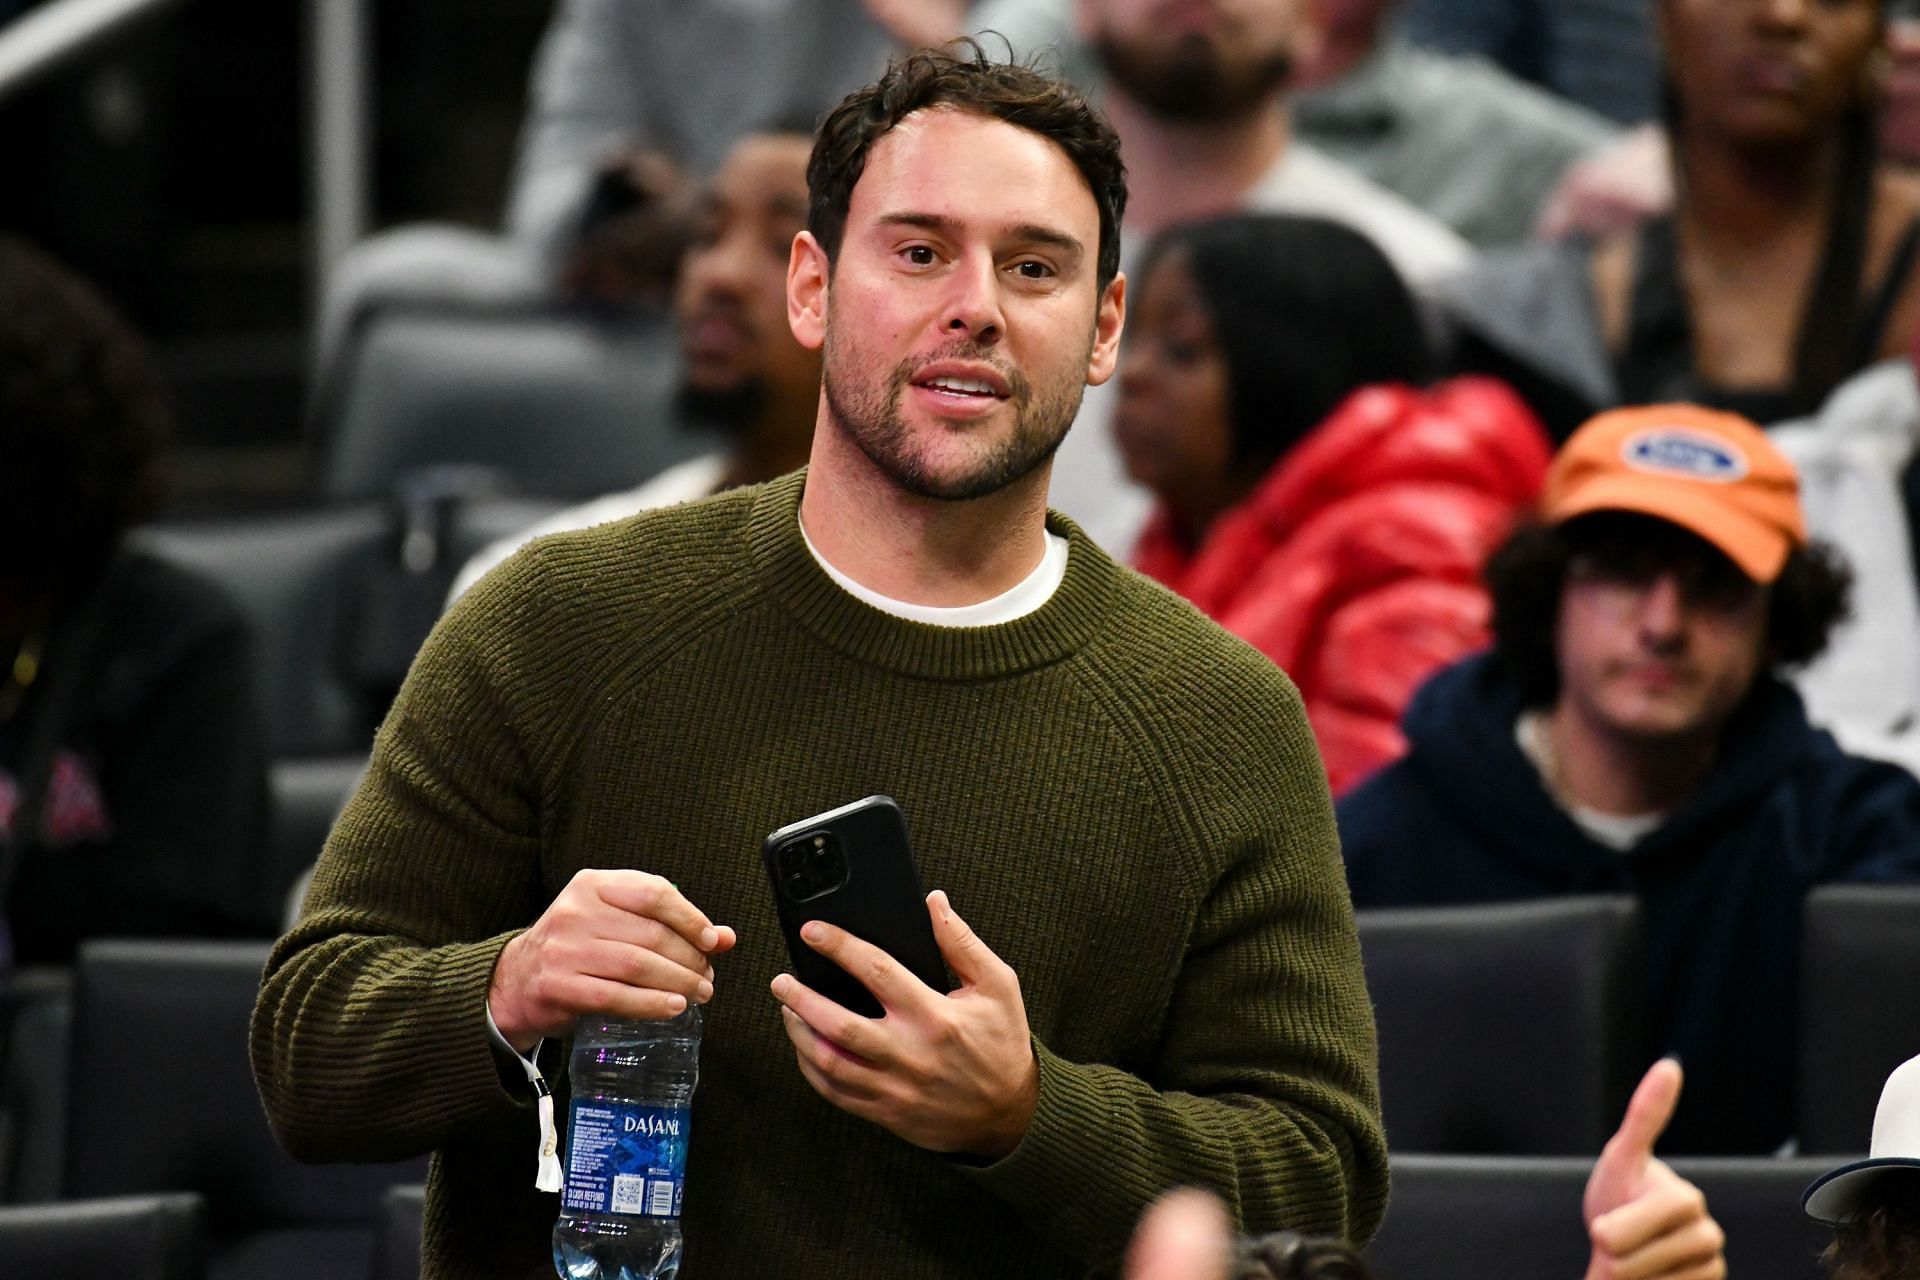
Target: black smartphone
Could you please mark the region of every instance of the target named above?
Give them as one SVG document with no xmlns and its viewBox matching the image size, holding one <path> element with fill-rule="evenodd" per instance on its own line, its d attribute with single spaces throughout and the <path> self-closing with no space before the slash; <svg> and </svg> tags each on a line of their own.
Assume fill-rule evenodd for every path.
<svg viewBox="0 0 1920 1280">
<path fill-rule="evenodd" d="M 932 989 L 945 993 L 953 988 L 936 942 L 902 811 L 892 798 L 877 794 L 778 829 L 765 838 L 763 856 L 794 972 L 801 982 L 852 1011 L 873 1018 L 884 1014 L 879 1001 L 854 977 L 806 944 L 799 931 L 807 921 L 822 920 L 886 951 Z"/>
</svg>

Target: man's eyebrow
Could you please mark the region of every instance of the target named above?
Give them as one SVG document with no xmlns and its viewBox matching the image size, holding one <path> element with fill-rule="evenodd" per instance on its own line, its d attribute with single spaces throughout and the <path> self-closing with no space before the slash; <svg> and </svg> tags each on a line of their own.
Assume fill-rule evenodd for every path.
<svg viewBox="0 0 1920 1280">
<path fill-rule="evenodd" d="M 1006 228 L 1010 238 L 1025 243 L 1044 245 L 1077 257 L 1085 253 L 1084 245 L 1078 238 L 1057 229 L 1034 223 L 1018 223 Z M 901 211 L 881 215 L 877 220 L 881 226 L 916 227 L 957 237 L 963 225 L 956 219 L 937 214 Z"/>
</svg>

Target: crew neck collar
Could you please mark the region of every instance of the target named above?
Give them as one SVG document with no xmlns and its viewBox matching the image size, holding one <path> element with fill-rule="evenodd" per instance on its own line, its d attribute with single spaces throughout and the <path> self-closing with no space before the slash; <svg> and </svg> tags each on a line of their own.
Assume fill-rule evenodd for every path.
<svg viewBox="0 0 1920 1280">
<path fill-rule="evenodd" d="M 1065 517 L 1049 510 L 1046 528 L 1069 541 L 1066 576 L 1044 605 L 1020 618 L 986 627 L 947 627 L 897 617 L 854 597 L 834 581 L 806 545 L 798 518 L 806 474 L 804 470 L 768 483 L 756 496 L 748 533 L 756 568 L 771 592 L 801 624 L 831 646 L 855 658 L 906 675 L 932 679 L 968 680 L 1018 674 L 1068 657 L 1095 638 L 1124 571 Z"/>
</svg>

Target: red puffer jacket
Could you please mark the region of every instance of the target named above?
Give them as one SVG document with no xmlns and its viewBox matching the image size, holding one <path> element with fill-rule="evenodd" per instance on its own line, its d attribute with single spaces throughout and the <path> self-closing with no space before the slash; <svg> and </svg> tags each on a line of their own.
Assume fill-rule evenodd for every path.
<svg viewBox="0 0 1920 1280">
<path fill-rule="evenodd" d="M 1435 670 L 1485 645 L 1491 605 L 1479 577 L 1485 559 L 1540 492 L 1552 450 L 1540 423 L 1504 383 L 1467 376 L 1424 390 L 1384 385 L 1359 390 L 1276 464 L 1248 499 L 1219 518 L 1193 554 L 1180 545 L 1167 510 L 1155 513 L 1134 553 L 1135 564 L 1272 658 L 1299 686 L 1336 795 L 1405 751 L 1398 721 L 1414 690 Z"/>
</svg>

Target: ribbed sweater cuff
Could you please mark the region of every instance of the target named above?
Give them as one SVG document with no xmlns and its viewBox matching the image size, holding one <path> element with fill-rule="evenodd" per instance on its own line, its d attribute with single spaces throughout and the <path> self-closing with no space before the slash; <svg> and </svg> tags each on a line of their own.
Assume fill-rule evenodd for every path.
<svg viewBox="0 0 1920 1280">
<path fill-rule="evenodd" d="M 1051 1052 L 1036 1039 L 1033 1043 L 1039 1077 L 1036 1109 L 1026 1135 L 1011 1154 L 988 1166 L 964 1169 L 962 1174 L 984 1186 L 1054 1240 L 1076 1240 L 1096 1245 L 1113 1222 L 1129 1220 L 1138 1190 L 1113 1184 L 1114 1163 L 1103 1138 L 1116 1128 L 1108 1100 L 1082 1070 Z"/>
<path fill-rule="evenodd" d="M 424 1100 L 450 1117 L 490 1113 L 515 1106 L 531 1107 L 533 1098 L 520 1071 L 510 1071 L 490 1036 L 487 1002 L 493 971 L 506 944 L 523 930 L 514 930 L 482 941 L 435 949 L 436 970 L 432 983 L 436 998 L 421 1008 L 417 1039 L 410 1037 L 411 1043 L 436 1043 L 458 1048 L 438 1063 L 434 1084 L 423 1090 Z"/>
</svg>

